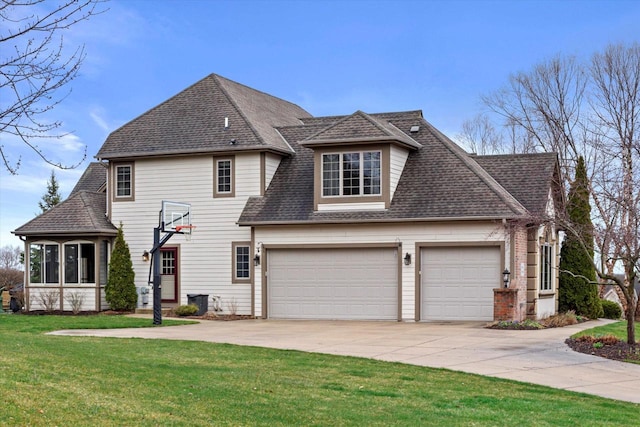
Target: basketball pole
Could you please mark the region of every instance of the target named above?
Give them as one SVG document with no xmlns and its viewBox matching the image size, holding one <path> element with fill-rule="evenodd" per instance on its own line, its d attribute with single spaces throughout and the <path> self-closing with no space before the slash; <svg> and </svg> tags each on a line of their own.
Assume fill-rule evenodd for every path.
<svg viewBox="0 0 640 427">
<path fill-rule="evenodd" d="M 153 281 L 152 279 L 153 287 L 153 324 L 158 325 L 162 324 L 161 286 L 160 267 L 161 260 L 160 255 L 160 250 L 162 247 L 175 233 L 174 231 L 168 231 L 166 235 L 160 238 L 161 228 L 157 226 L 154 230 L 154 245 L 150 252 L 152 256 L 153 274 L 152 273 Z"/>
</svg>

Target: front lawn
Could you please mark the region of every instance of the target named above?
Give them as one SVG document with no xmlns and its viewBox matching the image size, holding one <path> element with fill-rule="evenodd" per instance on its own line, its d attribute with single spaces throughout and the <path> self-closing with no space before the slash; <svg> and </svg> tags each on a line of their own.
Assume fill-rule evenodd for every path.
<svg viewBox="0 0 640 427">
<path fill-rule="evenodd" d="M 639 405 L 543 387 L 443 370 L 364 359 L 220 344 L 181 341 L 49 336 L 42 332 L 57 329 L 121 326 L 142 326 L 150 320 L 105 316 L 85 317 L 0 315 L 0 400 L 2 404 L 0 424 L 41 426 L 66 425 L 117 426 L 123 425 L 232 426 L 257 425 L 282 426 L 398 425 L 459 426 L 564 425 L 599 426 L 638 425 Z"/>
<path fill-rule="evenodd" d="M 597 327 L 584 330 L 578 333 L 574 334 L 571 338 L 578 338 L 584 336 L 599 336 L 612 335 L 616 336 L 620 340 L 626 341 L 627 337 L 627 321 L 621 321 Z M 640 321 L 635 323 L 636 337 L 636 341 L 640 336 Z"/>
</svg>

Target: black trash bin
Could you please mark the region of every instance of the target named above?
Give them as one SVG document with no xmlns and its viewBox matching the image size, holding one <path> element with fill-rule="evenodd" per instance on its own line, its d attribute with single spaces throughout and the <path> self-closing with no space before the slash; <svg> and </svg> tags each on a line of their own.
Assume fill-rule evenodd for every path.
<svg viewBox="0 0 640 427">
<path fill-rule="evenodd" d="M 187 294 L 188 304 L 195 304 L 198 308 L 198 312 L 195 314 L 200 316 L 205 314 L 208 310 L 208 299 L 209 295 L 205 294 Z"/>
</svg>

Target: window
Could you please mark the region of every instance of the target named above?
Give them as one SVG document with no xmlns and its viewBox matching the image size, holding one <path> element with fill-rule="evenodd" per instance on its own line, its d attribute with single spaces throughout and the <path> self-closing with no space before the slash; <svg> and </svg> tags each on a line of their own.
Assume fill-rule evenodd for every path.
<svg viewBox="0 0 640 427">
<path fill-rule="evenodd" d="M 127 200 L 133 200 L 134 194 L 134 172 L 133 165 L 129 164 L 124 164 L 122 165 L 116 165 L 114 169 L 114 200 L 118 201 Z"/>
<path fill-rule="evenodd" d="M 323 154 L 322 157 L 322 193 L 323 197 L 339 196 L 358 196 L 381 195 L 381 151 L 366 151 L 364 152 L 358 152 Z"/>
<path fill-rule="evenodd" d="M 233 282 L 236 283 L 249 282 L 251 278 L 251 261 L 250 242 L 236 242 L 232 244 L 233 258 Z"/>
<path fill-rule="evenodd" d="M 80 244 L 64 244 L 65 258 L 65 283 L 95 283 L 95 245 L 92 243 L 84 243 Z"/>
<path fill-rule="evenodd" d="M 30 257 L 29 261 L 30 271 L 30 283 L 59 283 L 59 248 L 57 244 L 30 244 Z"/>
<path fill-rule="evenodd" d="M 161 275 L 175 275 L 176 257 L 176 251 L 172 250 L 165 251 L 161 251 Z"/>
<path fill-rule="evenodd" d="M 552 264 L 553 256 L 552 245 L 548 243 L 543 243 L 540 248 L 540 291 L 549 291 L 553 290 Z"/>
<path fill-rule="evenodd" d="M 233 197 L 235 192 L 234 185 L 234 158 L 225 158 L 223 159 L 215 159 L 215 172 L 214 193 L 214 197 Z"/>
</svg>

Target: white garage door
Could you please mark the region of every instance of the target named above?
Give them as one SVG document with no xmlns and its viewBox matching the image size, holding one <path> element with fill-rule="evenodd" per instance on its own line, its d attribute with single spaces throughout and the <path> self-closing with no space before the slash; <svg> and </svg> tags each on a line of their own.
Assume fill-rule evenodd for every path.
<svg viewBox="0 0 640 427">
<path fill-rule="evenodd" d="M 268 318 L 316 319 L 383 320 L 396 320 L 398 300 L 398 269 L 397 248 L 371 248 L 351 249 L 272 249 L 268 251 L 267 290 Z"/>
<path fill-rule="evenodd" d="M 421 320 L 448 320 L 489 321 L 493 320 L 493 289 L 500 286 L 501 273 L 500 266 L 500 249 L 496 247 L 448 247 L 444 248 L 424 248 L 421 252 L 421 269 L 422 273 L 421 292 Z"/>
</svg>

